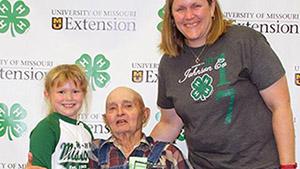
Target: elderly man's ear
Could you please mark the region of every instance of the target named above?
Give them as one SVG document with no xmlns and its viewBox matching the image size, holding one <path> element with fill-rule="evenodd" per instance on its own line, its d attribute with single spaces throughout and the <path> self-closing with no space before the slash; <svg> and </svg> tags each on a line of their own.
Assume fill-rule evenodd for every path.
<svg viewBox="0 0 300 169">
<path fill-rule="evenodd" d="M 149 108 L 147 107 L 145 107 L 143 111 L 143 117 L 144 115 L 143 120 L 143 126 L 144 128 L 147 124 L 150 116 L 150 112 L 151 112 Z"/>
</svg>

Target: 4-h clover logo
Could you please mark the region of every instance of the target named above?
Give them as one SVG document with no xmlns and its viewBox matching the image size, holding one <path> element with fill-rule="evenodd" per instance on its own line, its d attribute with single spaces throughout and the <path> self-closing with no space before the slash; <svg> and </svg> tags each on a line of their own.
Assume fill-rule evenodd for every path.
<svg viewBox="0 0 300 169">
<path fill-rule="evenodd" d="M 181 129 L 181 131 L 177 138 L 177 140 L 182 141 L 186 140 L 185 139 L 184 129 Z"/>
<path fill-rule="evenodd" d="M 162 20 L 164 16 L 164 7 L 163 7 L 158 11 L 158 15 Z M 157 28 L 161 33 L 163 25 L 163 21 L 161 21 L 157 26 Z"/>
<path fill-rule="evenodd" d="M 11 5 L 9 1 L 5 0 L 1 0 L 3 1 L 0 1 L 0 33 L 5 33 L 9 28 L 10 26 L 10 30 L 13 37 L 15 37 L 15 35 L 14 31 L 15 31 L 20 34 L 23 34 L 30 26 L 30 24 L 28 20 L 24 18 L 22 18 L 29 14 L 30 10 L 28 6 L 27 7 L 23 1 L 18 1 L 13 5 L 13 9 L 11 9 Z"/>
<path fill-rule="evenodd" d="M 196 101 L 198 101 L 200 99 L 202 101 L 204 101 L 212 94 L 213 90 L 212 81 L 213 81 L 212 77 L 207 74 L 206 74 L 202 76 L 203 77 L 198 76 L 195 78 L 191 85 L 191 86 L 193 90 L 191 92 L 191 97 Z"/>
<path fill-rule="evenodd" d="M 27 115 L 27 111 L 19 104 L 17 103 L 13 104 L 9 111 L 8 107 L 5 104 L 1 103 L 0 104 L 0 137 L 5 136 L 3 135 L 7 132 L 9 140 L 12 141 L 12 135 L 16 137 L 20 137 L 26 131 L 27 127 L 25 123 L 21 121 L 20 120 L 24 119 Z"/>
<path fill-rule="evenodd" d="M 87 54 L 83 54 L 80 58 L 75 61 L 76 64 L 81 66 L 85 69 L 87 77 L 92 86 L 92 88 L 94 91 L 96 90 L 95 85 L 100 88 L 103 88 L 110 80 L 110 75 L 106 72 L 104 71 L 108 69 L 110 65 L 110 61 L 106 59 L 104 55 L 100 54 L 99 54 L 95 57 L 93 61 L 92 61 L 91 57 Z"/>
</svg>

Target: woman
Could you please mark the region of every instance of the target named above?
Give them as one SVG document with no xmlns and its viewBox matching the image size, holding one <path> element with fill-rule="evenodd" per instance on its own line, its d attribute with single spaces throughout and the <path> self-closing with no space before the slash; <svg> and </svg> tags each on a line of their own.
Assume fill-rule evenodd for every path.
<svg viewBox="0 0 300 169">
<path fill-rule="evenodd" d="M 159 68 L 158 105 L 161 109 L 161 118 L 151 134 L 156 140 L 173 141 L 184 127 L 189 153 L 189 159 L 194 168 L 223 168 L 249 168 L 253 169 L 296 168 L 295 157 L 295 148 L 293 119 L 285 72 L 278 58 L 263 35 L 247 27 L 233 25 L 230 21 L 224 19 L 219 5 L 216 0 L 166 0 L 164 20 L 160 48 L 164 54 L 161 60 Z"/>
</svg>

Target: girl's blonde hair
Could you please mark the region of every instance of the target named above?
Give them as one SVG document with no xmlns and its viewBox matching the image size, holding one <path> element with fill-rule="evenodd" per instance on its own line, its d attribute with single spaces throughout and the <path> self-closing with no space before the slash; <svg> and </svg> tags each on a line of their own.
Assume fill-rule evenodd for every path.
<svg viewBox="0 0 300 169">
<path fill-rule="evenodd" d="M 161 42 L 159 46 L 160 50 L 165 54 L 171 57 L 175 57 L 178 56 L 181 51 L 183 47 L 185 38 L 183 35 L 176 27 L 172 12 L 172 7 L 174 0 L 166 0 L 164 11 L 163 26 L 161 34 Z M 215 8 L 214 15 L 212 19 L 212 24 L 208 35 L 205 43 L 209 45 L 214 43 L 223 33 L 227 31 L 228 27 L 232 25 L 232 21 L 230 20 L 226 20 L 224 17 L 219 4 L 217 0 L 215 0 Z M 207 0 L 208 3 L 211 7 L 211 5 L 214 0 Z"/>
<path fill-rule="evenodd" d="M 75 64 L 62 64 L 53 68 L 46 74 L 45 79 L 44 88 L 45 92 L 50 93 L 51 93 L 53 88 L 57 87 L 62 85 L 68 81 L 73 81 L 76 87 L 80 87 L 84 94 L 84 97 L 86 97 L 88 89 L 88 81 L 86 77 L 86 75 L 83 69 L 77 65 Z M 49 113 L 54 112 L 54 110 L 53 106 L 49 104 Z M 87 106 L 87 102 L 85 98 L 86 107 Z"/>
</svg>

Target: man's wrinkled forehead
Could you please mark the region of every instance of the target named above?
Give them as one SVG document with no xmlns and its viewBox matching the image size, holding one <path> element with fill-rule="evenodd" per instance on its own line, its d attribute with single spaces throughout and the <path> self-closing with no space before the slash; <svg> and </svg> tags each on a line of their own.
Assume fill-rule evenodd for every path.
<svg viewBox="0 0 300 169">
<path fill-rule="evenodd" d="M 129 88 L 125 87 L 119 87 L 110 92 L 108 96 L 107 97 L 106 102 L 106 106 L 111 105 L 112 103 L 116 104 L 127 103 L 133 103 L 137 105 L 144 105 L 140 103 L 141 101 L 141 99 L 138 93 L 135 91 Z"/>
<path fill-rule="evenodd" d="M 135 104 L 136 102 L 136 98 L 135 100 L 133 99 L 127 100 L 129 99 L 123 99 L 123 100 L 116 102 L 118 101 L 112 101 L 114 100 L 107 101 L 106 106 L 116 105 L 121 104 Z"/>
<path fill-rule="evenodd" d="M 106 102 L 106 106 L 114 105 L 129 104 L 137 104 L 137 98 L 133 96 L 135 95 L 129 94 L 124 95 L 122 94 L 118 95 L 118 94 L 116 95 L 111 95 L 107 98 Z"/>
</svg>

